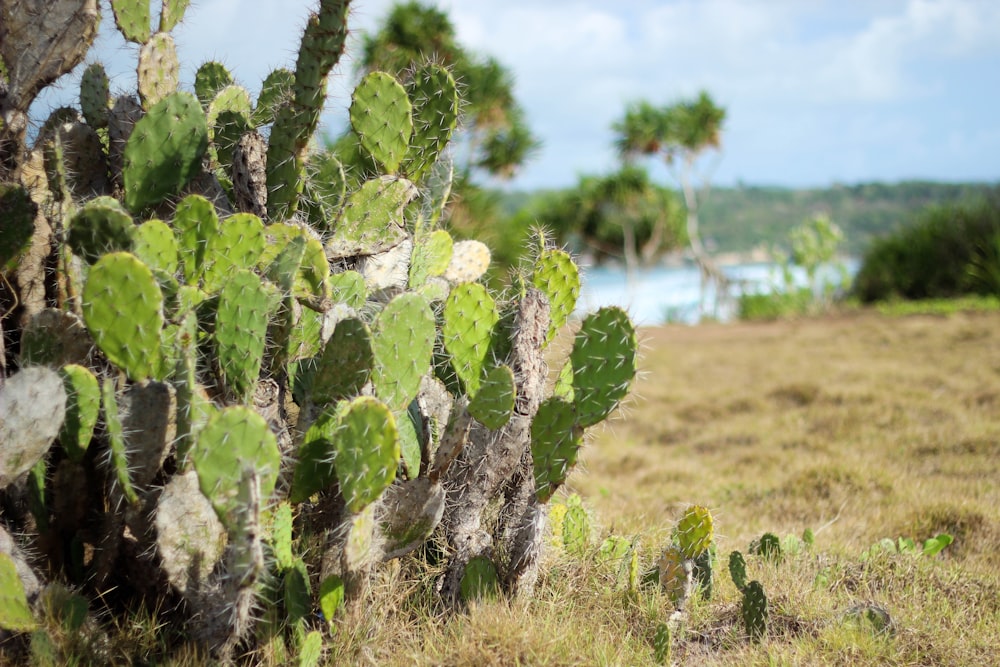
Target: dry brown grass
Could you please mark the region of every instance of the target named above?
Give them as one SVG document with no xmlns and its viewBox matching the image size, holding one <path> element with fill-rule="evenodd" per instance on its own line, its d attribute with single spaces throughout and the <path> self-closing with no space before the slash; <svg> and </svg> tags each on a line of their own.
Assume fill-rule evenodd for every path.
<svg viewBox="0 0 1000 667">
<path fill-rule="evenodd" d="M 446 615 L 432 605 L 434 573 L 414 560 L 395 561 L 375 584 L 372 603 L 335 629 L 325 660 L 328 665 L 653 665 L 653 636 L 672 605 L 657 589 L 630 594 L 613 568 L 594 558 L 600 539 L 612 533 L 640 539 L 644 569 L 654 563 L 678 516 L 689 502 L 709 506 L 715 514 L 719 565 L 713 598 L 692 600 L 687 627 L 673 639 L 673 663 L 701 665 L 1000 665 L 1000 312 L 893 318 L 865 312 L 809 321 L 645 329 L 642 377 L 625 412 L 592 438 L 570 483 L 594 518 L 593 547 L 582 558 L 551 549 L 534 600 L 485 602 L 463 614 Z M 748 642 L 739 619 L 739 595 L 725 570 L 728 554 L 764 533 L 799 534 L 808 527 L 816 532 L 815 546 L 776 564 L 748 556 L 748 574 L 762 583 L 772 604 L 769 631 L 760 645 Z M 956 542 L 935 558 L 886 553 L 864 560 L 860 554 L 882 537 L 926 539 L 942 531 L 953 535 Z M 149 644 L 148 655 L 172 656 L 166 664 L 202 664 L 197 657 L 163 646 L 150 619 L 137 621 L 112 643 Z M 877 604 L 891 613 L 896 633 L 886 636 L 844 619 L 846 610 L 859 603 Z M 289 657 L 265 651 L 255 655 L 252 664 L 288 664 Z"/>
</svg>

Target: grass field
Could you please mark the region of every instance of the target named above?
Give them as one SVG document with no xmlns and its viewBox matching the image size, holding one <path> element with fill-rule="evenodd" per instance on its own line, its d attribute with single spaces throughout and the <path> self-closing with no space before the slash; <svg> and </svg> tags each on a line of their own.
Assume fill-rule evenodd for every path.
<svg viewBox="0 0 1000 667">
<path fill-rule="evenodd" d="M 621 416 L 593 438 L 570 485 L 590 511 L 594 525 L 590 549 L 582 556 L 568 556 L 553 548 L 535 602 L 488 602 L 455 619 L 439 617 L 419 603 L 409 606 L 400 599 L 359 622 L 335 659 L 366 664 L 518 665 L 654 665 L 654 628 L 671 610 L 671 602 L 657 591 L 629 594 L 611 569 L 595 558 L 600 541 L 610 533 L 640 539 L 644 568 L 653 565 L 675 521 L 689 503 L 706 505 L 714 511 L 719 564 L 713 598 L 692 600 L 685 628 L 674 635 L 670 660 L 679 664 L 785 664 L 1000 665 L 1000 313 L 892 317 L 866 311 L 836 317 L 786 322 L 644 329 L 643 375 L 634 399 Z M 768 633 L 759 645 L 748 642 L 740 619 L 739 596 L 724 566 L 729 553 L 767 532 L 801 535 L 807 527 L 815 532 L 815 545 L 776 564 L 748 555 L 748 575 L 762 582 L 772 605 Z M 937 556 L 882 553 L 861 555 L 882 538 L 910 537 L 920 541 L 944 532 L 956 541 Z M 875 605 L 889 614 L 893 631 L 881 633 L 847 613 L 858 605 Z M 404 567 L 385 583 L 386 590 L 413 590 L 420 579 Z"/>
<path fill-rule="evenodd" d="M 463 614 L 445 615 L 432 603 L 434 572 L 410 559 L 395 562 L 376 580 L 372 604 L 336 624 L 323 663 L 331 665 L 656 665 L 655 633 L 674 607 L 657 586 L 630 591 L 617 564 L 600 559 L 601 540 L 614 533 L 637 543 L 642 571 L 653 567 L 678 517 L 689 504 L 706 505 L 714 514 L 718 562 L 712 598 L 692 597 L 684 626 L 673 634 L 667 663 L 701 665 L 1000 665 L 1000 312 L 891 317 L 869 310 L 834 317 L 780 322 L 643 329 L 642 377 L 625 411 L 592 438 L 566 492 L 580 495 L 593 525 L 589 545 L 572 555 L 558 544 L 549 549 L 534 600 L 483 602 Z M 747 554 L 748 577 L 760 581 L 770 601 L 770 624 L 760 644 L 748 641 L 740 615 L 740 597 L 725 566 L 730 553 L 766 532 L 799 536 L 808 528 L 816 534 L 814 544 L 775 563 Z M 145 654 L 149 664 L 203 665 L 206 660 L 184 651 L 156 617 L 139 616 L 120 621 L 103 656 L 122 656 L 122 665 Z M 923 540 L 943 532 L 955 541 L 936 556 L 867 551 L 882 538 Z M 849 612 L 860 607 L 885 611 L 891 623 L 885 631 Z M 287 656 L 263 652 L 251 657 L 250 664 L 291 664 Z M 86 639 L 65 638 L 64 649 Z"/>
</svg>

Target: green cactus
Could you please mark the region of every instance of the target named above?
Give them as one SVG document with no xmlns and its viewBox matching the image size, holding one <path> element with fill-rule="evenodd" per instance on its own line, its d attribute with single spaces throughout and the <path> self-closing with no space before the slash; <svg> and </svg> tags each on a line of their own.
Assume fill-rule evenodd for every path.
<svg viewBox="0 0 1000 667">
<path fill-rule="evenodd" d="M 136 227 L 131 217 L 115 200 L 108 198 L 99 198 L 89 202 L 70 218 L 68 225 L 67 242 L 75 254 L 91 264 L 95 263 L 104 254 L 116 251 L 131 251 L 135 243 Z"/>
<path fill-rule="evenodd" d="M 336 478 L 333 463 L 334 454 L 333 443 L 338 426 L 342 405 L 338 404 L 323 411 L 309 427 L 304 435 L 297 453 L 297 460 L 288 499 L 293 503 L 300 503 L 330 486 Z"/>
<path fill-rule="evenodd" d="M 415 293 L 404 293 L 391 300 L 378 315 L 372 328 L 374 363 L 371 376 L 376 395 L 393 411 L 404 410 L 416 396 L 422 376 L 430 369 L 435 335 L 435 323 L 434 316 L 426 299 Z"/>
<path fill-rule="evenodd" d="M 495 598 L 500 592 L 499 576 L 495 565 L 487 556 L 476 556 L 467 563 L 461 582 L 461 597 L 463 601 L 470 602 Z"/>
<path fill-rule="evenodd" d="M 316 667 L 321 663 L 323 652 L 323 634 L 319 631 L 314 630 L 307 633 L 303 641 L 299 651 L 298 667 Z"/>
<path fill-rule="evenodd" d="M 289 502 L 281 502 L 272 510 L 271 545 L 278 571 L 286 571 L 295 566 L 295 559 L 292 552 L 293 528 L 293 508 Z"/>
<path fill-rule="evenodd" d="M 358 397 L 340 408 L 338 424 L 334 433 L 335 470 L 348 510 L 357 515 L 378 498 L 394 479 L 401 452 L 397 427 L 393 415 L 387 407 L 379 401 L 370 397 Z"/>
<path fill-rule="evenodd" d="M 161 220 L 151 219 L 136 227 L 133 236 L 133 243 L 132 252 L 147 266 L 154 271 L 158 270 L 170 275 L 172 280 L 172 274 L 177 272 L 179 265 L 179 248 L 177 240 L 170 226 Z"/>
<path fill-rule="evenodd" d="M 116 490 L 130 505 L 136 505 L 140 499 L 130 478 L 127 448 L 124 431 L 119 413 L 115 387 L 115 381 L 106 377 L 101 386 L 102 405 L 105 425 L 108 435 L 110 457 L 109 462 Z"/>
<path fill-rule="evenodd" d="M 583 429 L 577 424 L 577 416 L 573 405 L 560 398 L 553 397 L 541 403 L 531 426 L 531 451 L 533 460 L 536 492 L 539 502 L 546 503 L 565 480 L 569 471 L 575 463 L 582 440 Z"/>
<path fill-rule="evenodd" d="M 769 617 L 768 600 L 760 581 L 753 580 L 749 582 L 743 591 L 741 606 L 741 614 L 747 634 L 752 642 L 759 642 L 765 634 Z"/>
<path fill-rule="evenodd" d="M 205 110 L 221 90 L 233 83 L 233 77 L 223 64 L 213 61 L 209 61 L 200 65 L 195 75 L 194 88 L 196 96 Z"/>
<path fill-rule="evenodd" d="M 189 195 L 177 204 L 172 223 L 178 242 L 178 256 L 181 263 L 184 282 L 190 285 L 196 285 L 203 276 L 209 259 L 209 249 L 210 241 L 219 234 L 219 220 L 214 207 L 206 198 L 200 195 Z"/>
<path fill-rule="evenodd" d="M 267 182 L 269 207 L 272 219 L 285 220 L 295 213 L 303 186 L 304 162 L 308 143 L 317 127 L 327 88 L 327 76 L 343 52 L 347 35 L 347 22 L 348 0 L 320 0 L 319 12 L 310 16 L 299 49 L 293 85 L 294 98 L 279 109 L 270 135 L 267 154 Z"/>
<path fill-rule="evenodd" d="M 371 72 L 360 81 L 354 91 L 350 108 L 350 119 L 352 127 L 359 139 L 361 145 L 376 162 L 389 174 L 396 174 L 405 155 L 413 129 L 412 107 L 405 89 L 394 77 L 384 72 Z"/>
<path fill-rule="evenodd" d="M 163 0 L 160 16 L 159 27 L 159 32 L 170 32 L 183 18 L 185 12 L 191 0 Z"/>
<path fill-rule="evenodd" d="M 205 115 L 195 97 L 187 92 L 174 92 L 152 105 L 144 116 L 135 123 L 124 149 L 122 174 L 125 193 L 124 202 L 129 211 L 138 212 L 177 192 L 200 170 L 202 158 L 208 148 L 208 130 Z"/>
<path fill-rule="evenodd" d="M 148 0 L 112 0 L 111 4 L 116 25 L 126 40 L 134 42 L 141 45 L 149 41 L 151 30 L 151 14 Z"/>
<path fill-rule="evenodd" d="M 184 598 L 189 636 L 219 661 L 231 660 L 237 645 L 252 651 L 289 640 L 305 665 L 321 659 L 322 637 L 309 629 L 315 583 L 324 618 L 330 622 L 345 598 L 356 605 L 381 561 L 423 551 L 436 532 L 447 542 L 441 596 L 449 602 L 529 589 L 544 520 L 544 507 L 574 465 L 585 429 L 605 418 L 623 397 L 635 373 L 636 333 L 621 310 L 605 309 L 585 319 L 552 396 L 547 396 L 542 350 L 574 310 L 580 275 L 568 254 L 539 245 L 530 275 L 519 277 L 502 301 L 479 282 L 490 267 L 490 250 L 477 240 L 456 241 L 438 225 L 448 204 L 453 176 L 441 159 L 460 113 L 455 80 L 441 65 L 416 65 L 403 86 L 387 73 L 372 73 L 356 88 L 349 113 L 368 171 L 351 189 L 338 156 L 309 165 L 330 72 L 345 47 L 347 0 L 322 0 L 303 34 L 294 71 L 276 70 L 265 80 L 255 104 L 222 65 L 208 62 L 197 71 L 193 94 L 176 91 L 177 60 L 170 32 L 184 16 L 188 0 L 164 0 L 155 34 L 148 2 L 114 0 L 115 23 L 138 46 L 138 97 L 122 94 L 111 103 L 104 67 L 93 63 L 81 78 L 79 109 L 58 109 L 41 128 L 35 153 L 16 135 L 21 185 L 0 185 L 0 268 L 14 269 L 44 222 L 55 231 L 54 280 L 44 308 L 11 320 L 20 351 L 0 396 L 0 442 L 0 486 L 29 474 L 29 501 L 40 531 L 46 523 L 77 532 L 70 560 L 39 571 L 65 571 L 73 582 L 113 580 L 125 606 L 164 578 Z M 7 97 L 25 112 L 37 90 L 83 56 L 96 24 L 96 9 L 72 25 L 62 2 L 47 8 L 45 23 L 15 3 L 4 10 L 0 55 L 8 64 Z M 561 518 L 559 537 L 572 550 L 585 551 L 591 528 L 578 502 Z M 264 632 L 250 633 L 255 595 L 270 575 L 277 584 Z M 81 554 L 91 526 L 104 528 L 98 559 L 89 567 Z M 69 498 L 80 498 L 87 519 L 59 517 Z M 88 488 L 94 462 L 106 464 L 107 487 Z M 630 578 L 637 580 L 638 550 L 622 541 L 613 550 L 628 549 Z M 701 551 L 694 570 L 710 572 L 712 551 Z M 95 429 L 101 395 L 107 429 Z M 15 530 L 32 531 L 16 517 L 4 517 Z M 63 450 L 45 456 L 57 433 Z M 522 469 L 530 446 L 533 475 Z M 329 536 L 328 549 L 315 549 L 320 535 Z M 275 559 L 263 558 L 264 539 Z M 41 47 L 21 35 L 40 35 Z"/>
<path fill-rule="evenodd" d="M 562 541 L 567 553 L 581 557 L 589 547 L 590 534 L 591 530 L 589 517 L 585 509 L 580 505 L 572 505 L 568 507 L 562 523 Z"/>
<path fill-rule="evenodd" d="M 0 629 L 13 632 L 30 632 L 37 627 L 15 564 L 8 554 L 0 552 Z"/>
<path fill-rule="evenodd" d="M 412 116 L 413 130 L 402 170 L 412 181 L 421 181 L 430 170 L 449 141 L 456 126 L 459 113 L 459 97 L 455 81 L 451 73 L 440 65 L 430 64 L 415 69 L 407 86 L 407 90 L 412 106 Z"/>
<path fill-rule="evenodd" d="M 280 68 L 271 71 L 263 81 L 252 116 L 254 125 L 259 126 L 272 123 L 279 108 L 291 99 L 295 78 L 294 73 L 286 69 Z"/>
<path fill-rule="evenodd" d="M 746 589 L 747 583 L 746 562 L 741 552 L 734 550 L 729 557 L 729 571 L 733 582 L 737 589 L 742 592 Z"/>
<path fill-rule="evenodd" d="M 157 33 L 142 45 L 139 56 L 137 73 L 138 89 L 143 107 L 148 109 L 172 93 L 176 92 L 179 78 L 179 63 L 173 38 L 167 33 Z"/>
<path fill-rule="evenodd" d="M 27 190 L 19 185 L 3 183 L 0 186 L 0 217 L 5 221 L 0 231 L 0 272 L 4 272 L 15 265 L 20 256 L 29 246 L 34 229 L 34 222 L 38 207 L 31 199 Z"/>
<path fill-rule="evenodd" d="M 105 255 L 91 268 L 83 294 L 83 314 L 87 327 L 98 346 L 108 359 L 127 372 L 132 380 L 142 380 L 151 377 L 162 377 L 163 370 L 161 361 L 160 334 L 164 324 L 163 301 L 162 293 L 151 271 L 133 255 L 122 251 Z"/>
<path fill-rule="evenodd" d="M 776 563 L 780 563 L 784 556 L 780 539 L 777 535 L 768 532 L 763 534 L 759 539 L 752 542 L 749 549 L 750 554 L 760 555 L 766 560 Z"/>
<path fill-rule="evenodd" d="M 320 583 L 319 596 L 320 609 L 323 616 L 327 621 L 331 623 L 344 602 L 344 584 L 342 579 L 336 575 L 330 575 Z"/>
<path fill-rule="evenodd" d="M 451 364 L 465 391 L 473 396 L 478 392 L 483 370 L 490 347 L 494 327 L 500 318 L 495 302 L 483 285 L 476 283 L 463 283 L 453 288 L 445 302 L 441 330 L 445 348 L 451 357 Z"/>
<path fill-rule="evenodd" d="M 220 520 L 230 530 L 240 523 L 239 514 L 243 505 L 240 500 L 241 481 L 244 477 L 244 466 L 251 466 L 259 480 L 259 491 L 262 501 L 266 501 L 274 490 L 280 467 L 280 454 L 275 437 L 262 417 L 245 406 L 226 407 L 212 416 L 198 434 L 191 452 L 201 491 L 211 502 Z"/>
<path fill-rule="evenodd" d="M 499 366 L 491 369 L 485 374 L 476 393 L 469 402 L 468 409 L 470 414 L 483 425 L 492 430 L 496 430 L 507 424 L 511 417 L 515 405 L 516 393 L 515 378 L 512 370 L 506 366 Z"/>
<path fill-rule="evenodd" d="M 680 549 L 685 559 L 696 559 L 708 550 L 714 538 L 713 517 L 707 508 L 700 506 L 693 505 L 688 507 L 674 529 L 674 538 Z"/>
<path fill-rule="evenodd" d="M 357 394 L 369 379 L 374 363 L 374 357 L 372 333 L 364 322 L 356 318 L 349 317 L 338 322 L 330 338 L 324 347 L 322 356 L 317 360 L 315 375 L 311 385 L 311 400 L 318 405 L 328 404 Z"/>
<path fill-rule="evenodd" d="M 532 283 L 548 296 L 550 304 L 550 315 L 551 319 L 546 341 L 550 342 L 557 332 L 565 325 L 575 308 L 581 287 L 579 271 L 569 254 L 563 250 L 542 250 L 536 260 L 532 276 Z"/>
<path fill-rule="evenodd" d="M 606 418 L 628 391 L 636 372 L 637 344 L 635 330 L 626 313 L 618 307 L 605 307 L 585 318 L 577 334 L 570 357 L 573 370 L 574 403 L 580 426 L 588 427 Z"/>
<path fill-rule="evenodd" d="M 251 398 L 259 376 L 264 353 L 269 317 L 269 297 L 258 276 L 250 271 L 240 269 L 232 274 L 220 292 L 215 322 L 214 338 L 219 366 L 224 383 L 241 402 L 248 402 Z"/>
<path fill-rule="evenodd" d="M 432 232 L 414 246 L 409 275 L 409 285 L 413 290 L 424 286 L 431 277 L 441 276 L 447 269 L 451 259 L 453 244 L 452 236 L 443 230 L 437 230 Z"/>
<path fill-rule="evenodd" d="M 59 441 L 71 461 L 81 462 L 93 436 L 100 412 L 101 395 L 99 382 L 94 374 L 86 367 L 75 364 L 68 364 L 60 370 L 66 395 L 65 421 L 59 434 Z"/>
<path fill-rule="evenodd" d="M 654 648 L 654 659 L 657 665 L 664 665 L 668 664 L 670 660 L 671 650 L 672 635 L 670 627 L 667 623 L 657 623 L 654 634 L 653 644 Z"/>
<path fill-rule="evenodd" d="M 236 271 L 253 269 L 265 247 L 264 225 L 257 216 L 247 213 L 238 213 L 227 218 L 221 222 L 217 233 L 210 234 L 207 241 L 204 264 L 203 287 L 208 292 L 217 292 Z"/>
<path fill-rule="evenodd" d="M 415 187 L 408 180 L 392 177 L 383 177 L 368 181 L 348 197 L 340 220 L 325 246 L 327 256 L 333 259 L 376 254 L 390 249 L 398 245 L 406 235 L 403 223 L 403 209 L 417 194 Z"/>
<path fill-rule="evenodd" d="M 109 80 L 104 68 L 100 63 L 92 63 L 84 71 L 81 77 L 80 88 L 80 104 L 83 115 L 88 125 L 95 129 L 107 127 L 111 105 L 109 87 Z"/>
</svg>

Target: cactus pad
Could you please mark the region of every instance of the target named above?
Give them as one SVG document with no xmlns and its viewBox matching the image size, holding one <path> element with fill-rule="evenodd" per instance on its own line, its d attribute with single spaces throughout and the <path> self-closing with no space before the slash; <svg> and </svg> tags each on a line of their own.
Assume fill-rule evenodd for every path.
<svg viewBox="0 0 1000 667">
<path fill-rule="evenodd" d="M 463 601 L 470 602 L 495 598 L 499 594 L 500 586 L 497 568 L 487 556 L 476 556 L 469 560 L 465 567 L 465 571 L 460 583 L 460 594 Z"/>
<path fill-rule="evenodd" d="M 198 435 L 191 453 L 202 493 L 209 499 L 223 524 L 231 528 L 239 523 L 238 515 L 243 508 L 239 498 L 244 466 L 252 466 L 259 481 L 260 500 L 266 502 L 274 490 L 280 467 L 280 454 L 275 437 L 262 417 L 248 408 L 240 406 L 226 408 L 213 415 Z"/>
<path fill-rule="evenodd" d="M 209 61 L 202 64 L 196 72 L 194 86 L 195 93 L 202 106 L 207 109 L 210 103 L 222 89 L 233 83 L 233 78 L 229 71 L 220 63 L 213 61 Z"/>
<path fill-rule="evenodd" d="M 467 393 L 473 396 L 477 392 L 495 326 L 500 317 L 494 301 L 485 287 L 477 283 L 463 283 L 452 289 L 445 303 L 441 331 L 445 348 L 451 357 L 452 366 Z"/>
<path fill-rule="evenodd" d="M 179 262 L 178 257 L 178 243 L 171 228 L 161 220 L 151 219 L 135 228 L 133 253 L 147 266 L 155 271 L 159 270 L 171 275 L 177 272 Z"/>
<path fill-rule="evenodd" d="M 161 291 L 150 269 L 130 253 L 116 252 L 104 256 L 91 268 L 83 294 L 82 310 L 87 327 L 101 351 L 114 363 L 126 371 L 133 380 L 141 380 L 160 373 L 160 333 L 164 324 L 163 299 Z"/>
<path fill-rule="evenodd" d="M 131 504 L 136 504 L 139 498 L 130 477 L 127 449 L 122 422 L 120 418 L 116 396 L 114 379 L 105 378 L 101 386 L 102 404 L 109 446 L 109 462 L 114 483 L 118 493 Z"/>
<path fill-rule="evenodd" d="M 436 64 L 430 64 L 416 69 L 407 88 L 413 108 L 413 132 L 402 170 L 414 181 L 419 181 L 428 173 L 449 141 L 457 123 L 459 108 L 459 98 L 454 78 L 448 70 Z"/>
<path fill-rule="evenodd" d="M 151 15 L 149 2 L 145 0 L 112 0 L 111 4 L 116 25 L 126 40 L 142 45 L 150 39 L 151 29 Z"/>
<path fill-rule="evenodd" d="M 377 70 L 365 76 L 356 87 L 353 93 L 350 114 L 351 125 L 363 148 L 389 174 L 396 173 L 406 152 L 413 129 L 412 108 L 405 89 L 391 75 Z"/>
<path fill-rule="evenodd" d="M 404 293 L 391 300 L 379 314 L 373 326 L 373 338 L 374 366 L 371 378 L 375 389 L 375 393 L 392 411 L 405 409 L 415 397 L 419 389 L 421 378 L 430 368 L 435 336 L 435 320 L 429 305 L 423 297 L 414 293 Z"/>
<path fill-rule="evenodd" d="M 81 77 L 80 88 L 80 104 L 83 115 L 88 125 L 95 129 L 107 127 L 110 108 L 109 80 L 104 68 L 100 63 L 92 63 L 84 71 Z"/>
<path fill-rule="evenodd" d="M 163 0 L 160 16 L 159 27 L 159 32 L 170 32 L 183 18 L 185 11 L 191 0 Z"/>
<path fill-rule="evenodd" d="M 755 580 L 748 583 L 743 592 L 741 607 L 741 614 L 745 629 L 752 642 L 759 642 L 763 637 L 766 631 L 769 614 L 767 597 L 760 582 Z"/>
<path fill-rule="evenodd" d="M 501 366 L 490 369 L 484 376 L 476 393 L 469 402 L 468 411 L 479 422 L 491 430 L 496 430 L 508 423 L 513 412 L 516 396 L 516 389 L 513 371 L 507 366 Z"/>
<path fill-rule="evenodd" d="M 69 221 L 67 240 L 73 252 L 92 265 L 104 254 L 116 251 L 128 251 L 132 249 L 135 239 L 136 228 L 131 217 L 113 200 L 103 198 L 86 203 Z"/>
<path fill-rule="evenodd" d="M 265 248 L 264 223 L 255 215 L 247 213 L 238 213 L 227 218 L 221 222 L 217 233 L 210 234 L 207 241 L 204 263 L 203 287 L 208 292 L 218 291 L 233 274 L 234 271 L 253 268 Z"/>
<path fill-rule="evenodd" d="M 675 527 L 674 537 L 685 558 L 690 559 L 696 559 L 708 550 L 714 538 L 713 523 L 713 518 L 709 510 L 705 507 L 692 505 L 687 508 Z"/>
<path fill-rule="evenodd" d="M 152 106 L 144 116 L 136 122 L 125 146 L 122 174 L 125 192 L 125 204 L 130 211 L 137 212 L 180 190 L 201 169 L 201 159 L 208 147 L 208 132 L 206 118 L 196 98 L 188 93 L 175 91 Z"/>
<path fill-rule="evenodd" d="M 143 105 L 147 109 L 177 90 L 179 75 L 179 63 L 173 38 L 167 33 L 156 33 L 140 49 L 137 73 L 139 94 Z"/>
<path fill-rule="evenodd" d="M 581 288 L 579 271 L 569 254 L 561 250 L 543 250 L 536 260 L 532 277 L 533 284 L 548 296 L 550 305 L 550 325 L 545 341 L 550 342 L 558 330 L 563 327 L 574 310 Z"/>
<path fill-rule="evenodd" d="M 215 322 L 215 341 L 219 367 L 226 386 L 242 401 L 249 401 L 256 386 L 264 353 L 269 315 L 269 297 L 258 276 L 248 270 L 240 270 L 231 275 L 220 293 Z"/>
<path fill-rule="evenodd" d="M 730 552 L 728 567 L 733 582 L 736 588 L 742 592 L 747 587 L 746 561 L 741 552 L 737 551 Z"/>
<path fill-rule="evenodd" d="M 302 502 L 331 485 L 335 478 L 333 463 L 333 442 L 339 419 L 340 409 L 347 404 L 345 403 L 325 409 L 320 415 L 308 428 L 299 447 L 297 455 L 298 461 L 295 467 L 289 499 L 293 503 Z"/>
<path fill-rule="evenodd" d="M 451 236 L 445 230 L 437 230 L 429 234 L 415 245 L 412 256 L 409 275 L 409 284 L 411 288 L 419 288 L 426 284 L 431 277 L 440 276 L 447 270 L 450 262 L 454 243 Z"/>
<path fill-rule="evenodd" d="M 576 337 L 570 357 L 573 369 L 574 398 L 580 426 L 588 427 L 606 418 L 628 391 L 636 372 L 636 356 L 637 344 L 635 330 L 626 313 L 618 307 L 605 307 L 586 317 Z"/>
<path fill-rule="evenodd" d="M 5 487 L 18 476 L 32 468 L 48 449 L 59 431 L 65 417 L 66 395 L 62 379 L 56 372 L 44 367 L 29 367 L 21 370 L 6 380 L 0 391 L 0 481 L 0 488 Z"/>
<path fill-rule="evenodd" d="M 35 622 L 14 562 L 8 554 L 0 552 L 0 629 L 13 632 L 30 632 L 38 626 Z"/>
<path fill-rule="evenodd" d="M 443 275 L 445 279 L 454 284 L 469 282 L 479 279 L 488 269 L 491 259 L 490 251 L 486 245 L 478 241 L 472 240 L 466 240 L 454 244 L 451 258 L 448 267 Z"/>
<path fill-rule="evenodd" d="M 0 219 L 4 219 L 4 224 L 0 231 L 0 272 L 13 267 L 21 254 L 29 246 L 34 230 L 34 222 L 37 211 L 37 206 L 31 199 L 27 190 L 16 184 L 0 184 Z"/>
<path fill-rule="evenodd" d="M 356 318 L 349 317 L 338 322 L 318 361 L 315 375 L 312 382 L 311 400 L 318 405 L 328 404 L 357 394 L 368 380 L 374 363 L 373 344 L 371 331 L 364 322 Z"/>
<path fill-rule="evenodd" d="M 358 397 L 340 410 L 339 421 L 334 436 L 334 462 L 337 478 L 348 510 L 357 515 L 379 497 L 394 479 L 400 456 L 399 436 L 394 417 L 386 405 L 371 397 Z"/>
<path fill-rule="evenodd" d="M 418 194 L 416 189 L 408 180 L 386 176 L 368 181 L 347 198 L 341 218 L 325 246 L 327 255 L 330 259 L 376 254 L 397 246 L 406 235 L 403 223 L 403 208 Z"/>
<path fill-rule="evenodd" d="M 211 504 L 199 489 L 198 475 L 193 471 L 173 476 L 168 482 L 158 500 L 155 519 L 157 548 L 163 568 L 172 586 L 182 594 L 193 595 L 205 586 L 213 569 L 222 555 L 226 540 L 225 530 L 215 513 Z"/>
<path fill-rule="evenodd" d="M 100 412 L 100 387 L 96 377 L 88 368 L 75 364 L 63 366 L 60 372 L 62 377 L 66 394 L 66 409 L 65 420 L 59 435 L 60 442 L 71 461 L 81 462 L 91 440 Z"/>
<path fill-rule="evenodd" d="M 531 445 L 537 498 L 542 503 L 546 502 L 565 480 L 569 471 L 575 463 L 582 440 L 583 429 L 576 423 L 576 415 L 573 405 L 561 399 L 553 397 L 542 402 L 532 423 L 531 430 Z"/>
</svg>

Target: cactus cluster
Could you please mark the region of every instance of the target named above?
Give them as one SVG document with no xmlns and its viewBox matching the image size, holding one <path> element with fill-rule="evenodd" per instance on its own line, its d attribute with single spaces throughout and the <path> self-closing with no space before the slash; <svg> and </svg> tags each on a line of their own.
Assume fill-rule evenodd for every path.
<svg viewBox="0 0 1000 667">
<path fill-rule="evenodd" d="M 42 86 L 82 59 L 97 27 L 88 2 L 58 2 L 41 14 L 29 2 L 4 4 L 2 52 L 8 75 L 0 175 L 0 269 L 20 298 L 4 313 L 0 352 L 0 529 L 21 535 L 47 564 L 41 584 L 17 548 L 0 553 L 0 627 L 20 632 L 33 626 L 29 605 L 42 587 L 64 582 L 95 594 L 113 588 L 124 609 L 133 599 L 182 600 L 193 637 L 224 661 L 242 648 L 291 641 L 306 664 L 320 659 L 323 639 L 315 624 L 368 597 L 370 579 L 384 561 L 413 552 L 432 539 L 448 546 L 437 593 L 451 606 L 487 594 L 530 594 L 537 572 L 548 503 L 576 462 L 586 429 L 607 418 L 627 393 L 636 371 L 636 331 L 621 308 L 604 308 L 583 318 L 553 394 L 547 391 L 546 347 L 575 310 L 581 277 L 570 255 L 543 242 L 508 292 L 493 294 L 481 281 L 491 258 L 479 241 L 454 242 L 442 223 L 448 189 L 427 185 L 447 172 L 447 147 L 459 110 L 458 90 L 448 69 L 433 63 L 416 66 L 404 82 L 378 71 L 363 78 L 351 98 L 350 119 L 364 158 L 379 171 L 351 190 L 333 159 L 314 169 L 309 147 L 325 98 L 327 78 L 345 46 L 347 1 L 323 0 L 306 25 L 294 71 L 277 70 L 267 77 L 256 100 L 217 62 L 198 68 L 193 93 L 178 89 L 176 52 L 170 32 L 184 16 L 187 2 L 165 0 L 155 30 L 148 0 L 113 0 L 114 22 L 125 39 L 139 45 L 137 96 L 112 96 L 101 64 L 88 65 L 81 79 L 79 109 L 57 109 L 32 144 L 10 124 Z M 586 514 L 577 506 L 564 518 L 566 545 L 586 546 Z M 32 71 L 38 49 L 48 49 L 38 63 L 63 62 L 62 70 Z"/>
</svg>

